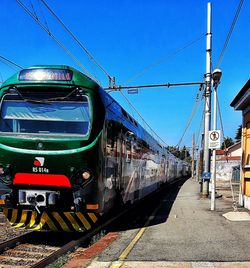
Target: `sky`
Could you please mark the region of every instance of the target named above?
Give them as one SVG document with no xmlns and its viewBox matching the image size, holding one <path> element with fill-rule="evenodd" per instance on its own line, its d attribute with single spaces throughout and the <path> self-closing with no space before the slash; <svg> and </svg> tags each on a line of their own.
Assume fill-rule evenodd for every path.
<svg viewBox="0 0 250 268">
<path fill-rule="evenodd" d="M 172 83 L 194 82 L 203 81 L 206 68 L 207 0 L 201 0 L 172 0 L 122 0 L 118 1 L 110 0 L 74 0 L 68 1 L 46 0 L 47 3 L 66 25 L 70 29 L 111 76 L 116 78 L 116 84 L 121 86 Z M 129 94 L 124 89 L 123 94 L 127 97 L 155 132 L 169 145 L 176 146 L 181 139 L 194 107 L 198 108 L 179 146 L 191 146 L 192 136 L 194 132 L 197 140 L 201 133 L 199 130 L 201 125 L 204 102 L 196 99 L 199 86 L 183 86 L 179 87 L 139 89 L 138 94 Z M 1 0 L 1 14 L 0 18 L 1 30 L 0 55 L 7 58 L 24 68 L 39 64 L 68 65 L 82 71 L 81 67 L 44 31 L 32 18 L 28 16 L 15 0 Z M 223 74 L 218 90 L 219 99 L 225 136 L 234 138 L 242 119 L 241 112 L 236 112 L 230 105 L 233 99 L 249 78 L 250 64 L 250 15 L 249 0 L 245 0 L 233 32 L 220 65 Z M 42 3 L 40 0 L 22 0 L 22 1 L 60 41 L 100 83 L 104 87 L 108 86 L 107 76 L 90 60 L 86 54 L 63 29 Z M 212 63 L 215 68 L 240 0 L 213 0 L 212 5 Z M 0 61 L 0 79 L 4 81 L 19 69 Z M 140 122 L 139 116 L 130 107 L 120 92 L 112 92 L 111 95 L 133 116 Z"/>
</svg>

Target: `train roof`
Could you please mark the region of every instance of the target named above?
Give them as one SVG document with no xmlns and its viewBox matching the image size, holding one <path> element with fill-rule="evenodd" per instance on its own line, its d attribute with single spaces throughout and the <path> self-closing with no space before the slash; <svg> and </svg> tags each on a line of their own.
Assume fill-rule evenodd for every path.
<svg viewBox="0 0 250 268">
<path fill-rule="evenodd" d="M 8 87 L 14 85 L 23 85 L 27 86 L 36 84 L 39 85 L 53 85 L 57 84 L 73 86 L 73 85 L 80 86 L 88 88 L 99 88 L 100 86 L 93 80 L 84 74 L 77 70 L 71 67 L 63 65 L 36 65 L 22 70 L 18 72 L 8 79 L 2 84 L 1 88 Z"/>
</svg>

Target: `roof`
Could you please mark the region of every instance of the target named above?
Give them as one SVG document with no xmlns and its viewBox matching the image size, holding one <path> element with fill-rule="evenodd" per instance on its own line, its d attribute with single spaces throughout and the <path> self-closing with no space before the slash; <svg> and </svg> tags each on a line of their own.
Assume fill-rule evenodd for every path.
<svg viewBox="0 0 250 268">
<path fill-rule="evenodd" d="M 250 101 L 250 78 L 239 92 L 231 103 L 230 106 L 235 108 L 236 110 L 240 110 L 244 109 L 246 105 L 249 105 Z"/>
<path fill-rule="evenodd" d="M 240 148 L 241 144 L 241 141 L 235 143 L 234 144 L 227 148 L 227 151 L 231 150 L 235 147 L 239 146 Z"/>
<path fill-rule="evenodd" d="M 73 86 L 71 85 L 78 86 L 83 86 L 87 88 L 98 88 L 99 86 L 96 82 L 84 74 L 77 70 L 72 67 L 67 66 L 63 65 L 37 65 L 24 69 L 23 69 L 12 76 L 8 79 L 1 85 L 0 90 L 4 88 L 5 87 L 13 86 L 14 85 L 27 86 L 36 84 L 37 85 L 49 85 L 47 84 L 54 85 L 60 85 L 58 84 Z M 42 69 L 47 70 L 45 69 L 51 70 L 55 69 L 68 70 L 72 71 L 73 75 L 72 79 L 70 80 L 50 80 L 51 79 L 45 80 L 28 80 L 30 79 L 21 80 L 19 79 L 19 75 L 22 71 L 29 70 L 35 70 L 37 69 Z"/>
<path fill-rule="evenodd" d="M 216 155 L 225 155 L 225 151 L 221 149 L 220 150 L 216 150 Z"/>
</svg>

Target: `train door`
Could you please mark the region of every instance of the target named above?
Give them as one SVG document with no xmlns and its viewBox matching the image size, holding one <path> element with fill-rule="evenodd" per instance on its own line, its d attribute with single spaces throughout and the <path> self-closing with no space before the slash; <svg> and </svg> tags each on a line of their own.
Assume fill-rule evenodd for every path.
<svg viewBox="0 0 250 268">
<path fill-rule="evenodd" d="M 106 146 L 105 173 L 105 184 L 108 189 L 116 188 L 118 183 L 117 180 L 119 161 L 117 161 L 118 150 L 118 140 L 115 122 L 113 121 L 107 121 L 106 132 L 107 133 L 106 140 Z"/>
<path fill-rule="evenodd" d="M 140 193 L 135 193 L 137 188 L 136 183 L 138 173 L 135 167 L 135 160 L 133 156 L 134 155 L 135 135 L 130 131 L 125 131 L 122 136 L 123 140 L 122 141 L 122 178 L 123 198 L 123 202 L 125 203 L 129 201 L 133 202 L 133 200 L 137 198 L 135 195 L 136 194 L 139 196 L 139 194 Z"/>
</svg>

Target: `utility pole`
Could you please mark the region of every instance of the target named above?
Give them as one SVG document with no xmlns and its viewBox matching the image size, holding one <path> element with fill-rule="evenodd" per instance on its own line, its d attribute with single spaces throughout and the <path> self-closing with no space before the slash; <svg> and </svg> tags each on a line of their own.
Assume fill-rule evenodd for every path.
<svg viewBox="0 0 250 268">
<path fill-rule="evenodd" d="M 195 134 L 193 134 L 192 139 L 192 179 L 194 179 L 194 159 L 195 145 Z"/>
<path fill-rule="evenodd" d="M 204 172 L 209 174 L 210 170 L 210 151 L 208 147 L 209 137 L 209 131 L 211 128 L 211 69 L 212 43 L 211 22 L 211 4 L 212 3 L 208 2 L 207 19 L 207 27 L 206 48 L 206 69 L 205 80 L 206 84 L 205 95 L 205 109 L 204 130 Z M 204 180 L 203 179 L 202 196 L 204 197 L 208 197 L 209 193 L 209 182 Z"/>
</svg>

